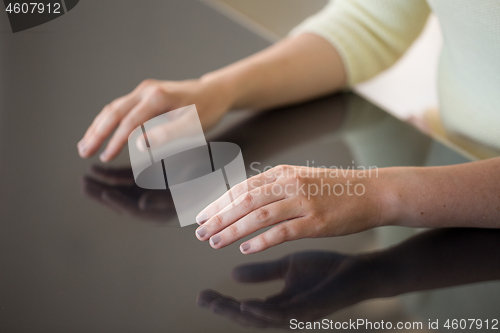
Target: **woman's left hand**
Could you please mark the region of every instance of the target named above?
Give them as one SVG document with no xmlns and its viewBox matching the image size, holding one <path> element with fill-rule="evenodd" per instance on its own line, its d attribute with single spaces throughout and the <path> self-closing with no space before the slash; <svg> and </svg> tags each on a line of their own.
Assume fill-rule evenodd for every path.
<svg viewBox="0 0 500 333">
<path fill-rule="evenodd" d="M 201 226 L 196 230 L 196 235 L 200 241 L 210 240 L 210 245 L 216 249 L 224 247 L 265 227 L 273 226 L 272 228 L 241 244 L 240 249 L 242 253 L 247 254 L 259 252 L 284 242 L 305 238 L 313 238 L 346 235 L 379 226 L 386 222 L 388 218 L 385 213 L 386 202 L 391 192 L 383 186 L 381 169 L 364 170 L 358 169 L 332 169 L 291 166 L 278 166 L 238 184 L 202 211 L 196 219 Z"/>
</svg>

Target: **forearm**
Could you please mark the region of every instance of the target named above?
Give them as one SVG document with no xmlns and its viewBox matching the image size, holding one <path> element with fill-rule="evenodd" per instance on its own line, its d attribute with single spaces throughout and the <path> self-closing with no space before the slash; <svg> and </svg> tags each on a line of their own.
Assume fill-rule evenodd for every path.
<svg viewBox="0 0 500 333">
<path fill-rule="evenodd" d="M 387 224 L 414 227 L 475 227 L 500 228 L 500 158 L 493 159 L 450 166 L 413 168 L 389 168 L 381 172 L 381 178 L 387 185 L 387 190 L 384 197 L 385 219 L 381 224 Z"/>
<path fill-rule="evenodd" d="M 231 108 L 265 108 L 298 102 L 330 93 L 341 88 L 346 81 L 344 69 L 339 55 L 330 43 L 318 36 L 311 34 L 303 34 L 293 38 L 288 38 L 256 54 L 216 71 L 206 74 L 200 79 L 205 82 L 222 86 L 230 101 Z"/>
<path fill-rule="evenodd" d="M 391 297 L 410 292 L 435 289 L 500 279 L 500 267 L 498 263 L 500 232 L 496 230 L 472 229 L 436 229 L 427 232 L 423 232 L 393 247 L 376 252 L 361 255 L 355 258 L 372 278 L 373 284 L 369 290 L 373 289 L 372 297 Z"/>
</svg>

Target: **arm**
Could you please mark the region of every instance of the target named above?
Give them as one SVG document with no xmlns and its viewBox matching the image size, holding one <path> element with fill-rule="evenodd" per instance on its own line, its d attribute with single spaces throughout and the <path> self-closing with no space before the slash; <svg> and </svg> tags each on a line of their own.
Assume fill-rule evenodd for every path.
<svg viewBox="0 0 500 333">
<path fill-rule="evenodd" d="M 324 39 L 315 35 L 305 33 L 293 38 L 288 38 L 256 54 L 216 71 L 206 74 L 199 79 L 178 82 L 147 80 L 140 84 L 133 92 L 114 101 L 105 107 L 95 119 L 78 145 L 80 156 L 86 158 L 95 154 L 106 138 L 116 129 L 114 134 L 101 156 L 101 160 L 105 162 L 114 158 L 126 142 L 131 131 L 144 122 L 162 113 L 187 105 L 196 104 L 203 128 L 207 129 L 216 123 L 230 108 L 264 108 L 297 102 L 330 93 L 344 85 L 346 79 L 342 63 L 334 47 Z"/>
<path fill-rule="evenodd" d="M 310 99 L 336 91 L 345 84 L 346 79 L 342 62 L 338 54 L 331 44 L 317 35 L 306 33 L 293 38 L 287 38 L 268 48 L 254 55 L 214 72 L 205 75 L 200 79 L 206 82 L 222 82 L 229 87 L 232 108 L 266 108 L 289 104 Z"/>
<path fill-rule="evenodd" d="M 415 227 L 469 227 L 500 228 L 500 158 L 492 158 L 492 159 L 456 165 L 435 167 L 415 168 L 391 168 L 383 171 L 387 174 L 389 189 L 386 193 L 391 193 L 387 199 L 387 220 L 382 224 Z"/>
<path fill-rule="evenodd" d="M 202 125 L 205 130 L 212 126 L 231 108 L 266 108 L 306 100 L 332 92 L 344 86 L 351 85 L 367 79 L 388 67 L 400 57 L 418 35 L 425 23 L 430 9 L 424 0 L 386 0 L 382 1 L 364 0 L 335 0 L 318 14 L 305 22 L 293 31 L 294 38 L 288 38 L 265 50 L 222 69 L 205 75 L 199 79 L 179 82 L 147 80 L 142 83 L 131 93 L 115 100 L 104 108 L 91 125 L 78 145 L 79 154 L 85 158 L 95 154 L 106 138 L 116 130 L 100 158 L 106 162 L 116 157 L 132 130 L 146 121 L 162 113 L 192 104 L 196 104 Z"/>
<path fill-rule="evenodd" d="M 323 169 L 289 166 L 280 166 L 256 176 L 236 186 L 201 212 L 197 219 L 200 226 L 195 233 L 199 240 L 205 241 L 210 240 L 210 245 L 216 249 L 224 247 L 269 225 L 273 227 L 240 245 L 241 252 L 247 254 L 258 252 L 287 241 L 308 238 L 339 236 L 363 231 L 371 228 L 390 225 L 417 227 L 463 227 L 500 228 L 500 158 L 493 159 L 450 166 L 417 168 L 411 167 L 383 168 L 369 176 L 368 171 L 340 173 L 333 169 Z"/>
</svg>

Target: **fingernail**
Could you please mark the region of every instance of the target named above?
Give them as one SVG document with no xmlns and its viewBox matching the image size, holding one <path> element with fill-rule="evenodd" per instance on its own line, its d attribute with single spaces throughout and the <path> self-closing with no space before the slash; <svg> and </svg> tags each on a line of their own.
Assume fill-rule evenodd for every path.
<svg viewBox="0 0 500 333">
<path fill-rule="evenodd" d="M 205 213 L 200 213 L 196 218 L 196 222 L 200 225 L 201 225 L 207 221 L 208 219 L 207 214 Z"/>
<path fill-rule="evenodd" d="M 206 233 L 206 228 L 204 227 L 199 228 L 196 232 L 196 234 L 197 234 L 199 238 L 203 238 L 204 237 Z"/>
<path fill-rule="evenodd" d="M 212 245 L 213 246 L 217 245 L 220 241 L 221 240 L 221 236 L 217 234 L 217 235 L 212 236 L 210 239 L 210 241 Z"/>
<path fill-rule="evenodd" d="M 80 153 L 84 153 L 87 149 L 87 146 L 83 145 L 79 147 L 79 149 Z"/>
<path fill-rule="evenodd" d="M 246 243 L 242 244 L 240 248 L 241 250 L 241 252 L 245 252 L 249 250 L 251 248 L 251 244 L 249 243 Z"/>
<path fill-rule="evenodd" d="M 104 152 L 100 154 L 100 159 L 102 162 L 106 162 L 107 160 L 107 154 L 108 153 Z"/>
<path fill-rule="evenodd" d="M 83 144 L 84 146 L 85 140 L 83 139 L 79 141 L 77 145 L 77 147 L 81 147 Z"/>
</svg>

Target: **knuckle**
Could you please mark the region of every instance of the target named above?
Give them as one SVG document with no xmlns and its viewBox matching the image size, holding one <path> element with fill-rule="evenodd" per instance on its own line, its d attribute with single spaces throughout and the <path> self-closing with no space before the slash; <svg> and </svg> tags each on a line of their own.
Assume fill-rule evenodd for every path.
<svg viewBox="0 0 500 333">
<path fill-rule="evenodd" d="M 122 128 L 127 132 L 128 131 L 130 131 L 141 123 L 137 116 L 131 116 L 123 119 L 121 123 Z"/>
<path fill-rule="evenodd" d="M 163 97 L 164 92 L 162 88 L 158 85 L 152 85 L 148 87 L 147 97 L 148 97 L 147 101 L 150 105 L 155 103 Z"/>
<path fill-rule="evenodd" d="M 212 218 L 214 218 L 213 222 L 214 226 L 219 227 L 223 227 L 223 219 L 221 215 L 222 214 L 217 214 Z"/>
<path fill-rule="evenodd" d="M 237 184 L 239 185 L 236 185 L 232 188 L 230 190 L 230 195 L 234 196 L 233 198 L 235 199 L 243 193 L 242 187 L 241 184 Z"/>
<path fill-rule="evenodd" d="M 286 165 L 279 165 L 269 170 L 271 174 L 277 175 L 279 177 L 285 177 L 287 174 L 289 170 L 290 166 Z"/>
<path fill-rule="evenodd" d="M 139 87 L 145 87 L 153 85 L 155 82 L 155 80 L 151 79 L 147 79 L 143 80 L 140 84 Z"/>
<path fill-rule="evenodd" d="M 283 165 L 278 165 L 271 169 L 272 170 L 277 172 L 282 171 L 284 171 L 285 170 L 287 166 L 282 164 Z"/>
<path fill-rule="evenodd" d="M 156 85 L 151 85 L 150 88 L 150 92 L 152 95 L 156 95 L 161 93 L 163 91 L 161 87 L 160 86 L 155 84 Z"/>
<path fill-rule="evenodd" d="M 255 213 L 255 218 L 257 222 L 262 223 L 266 222 L 269 220 L 270 214 L 269 210 L 265 208 L 259 208 Z"/>
<path fill-rule="evenodd" d="M 246 184 L 247 187 L 245 189 L 243 185 L 241 188 L 241 192 L 243 192 L 247 190 L 253 190 L 257 188 L 261 185 L 262 181 L 257 178 L 251 177 L 253 178 L 248 179 L 247 183 Z"/>
<path fill-rule="evenodd" d="M 152 87 L 147 98 L 146 102 L 151 111 L 157 112 L 163 109 L 165 105 L 165 94 L 164 90 L 160 87 L 159 86 L 156 86 Z"/>
<path fill-rule="evenodd" d="M 121 98 L 114 100 L 110 105 L 110 112 L 114 114 L 114 113 L 119 112 L 123 109 L 124 99 L 122 98 Z"/>
<path fill-rule="evenodd" d="M 221 211 L 223 207 L 220 205 L 219 201 L 215 201 L 210 207 L 209 205 L 209 214 L 213 212 L 214 214 Z"/>
<path fill-rule="evenodd" d="M 106 117 L 107 118 L 107 122 L 110 123 L 115 123 L 119 121 L 118 115 L 114 112 L 110 112 Z"/>
<path fill-rule="evenodd" d="M 122 120 L 120 124 L 120 129 L 118 129 L 122 132 L 127 132 L 127 131 L 132 129 L 134 126 L 133 120 L 129 118 L 126 118 Z"/>
<path fill-rule="evenodd" d="M 253 204 L 254 200 L 254 198 L 252 194 L 251 193 L 247 193 L 244 198 L 242 202 L 242 206 L 245 208 L 251 208 Z"/>
<path fill-rule="evenodd" d="M 281 224 L 276 227 L 276 235 L 278 239 L 278 240 L 283 241 L 290 239 L 290 231 L 289 227 L 284 224 Z"/>
<path fill-rule="evenodd" d="M 235 238 L 238 237 L 239 233 L 239 230 L 237 226 L 233 224 L 228 228 L 227 229 L 229 234 L 231 238 Z"/>
<path fill-rule="evenodd" d="M 119 106 L 121 99 L 122 98 L 118 98 L 114 100 L 110 103 L 109 104 L 110 107 L 113 108 L 117 108 Z"/>
<path fill-rule="evenodd" d="M 321 237 L 325 236 L 325 225 L 324 220 L 318 213 L 314 212 L 312 213 L 311 213 L 309 218 L 308 220 L 308 224 L 311 228 L 307 228 L 311 231 L 311 233 L 310 237 L 316 238 L 317 237 Z"/>
<path fill-rule="evenodd" d="M 113 110 L 113 107 L 111 103 L 105 105 L 101 112 L 99 114 L 96 118 L 96 119 L 100 119 L 100 118 L 108 116 Z"/>
<path fill-rule="evenodd" d="M 262 248 L 266 248 L 270 247 L 271 244 L 267 233 L 264 233 L 260 235 L 260 240 L 261 246 Z"/>
<path fill-rule="evenodd" d="M 301 173 L 294 173 L 288 176 L 289 181 L 290 179 L 293 183 L 297 183 L 301 184 L 302 183 L 304 179 L 300 174 Z"/>
</svg>

